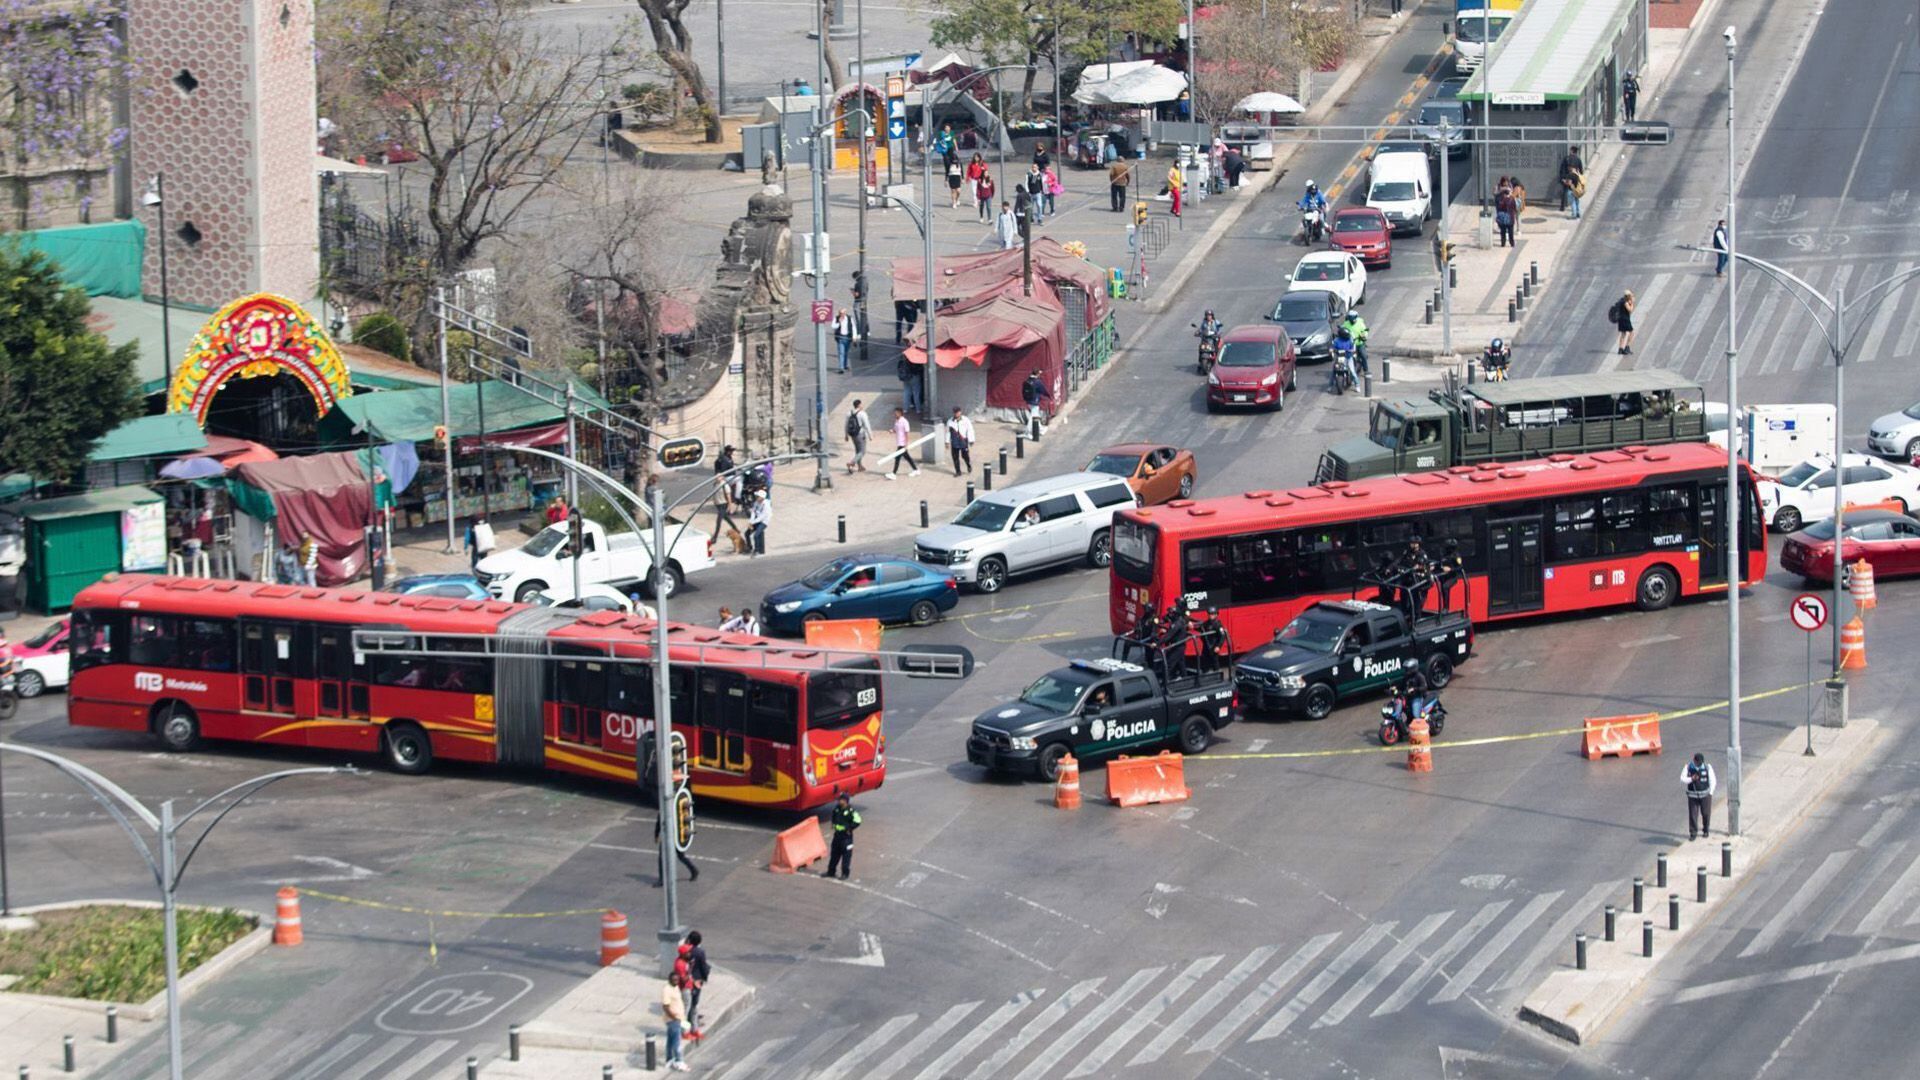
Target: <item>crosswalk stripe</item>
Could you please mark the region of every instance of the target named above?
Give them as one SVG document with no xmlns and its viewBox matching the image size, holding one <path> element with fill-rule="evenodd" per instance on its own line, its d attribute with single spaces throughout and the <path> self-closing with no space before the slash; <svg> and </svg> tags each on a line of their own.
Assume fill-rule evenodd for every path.
<svg viewBox="0 0 1920 1080">
<path fill-rule="evenodd" d="M 1311 939 L 1265 979 L 1254 992 L 1237 1003 L 1232 1011 L 1212 1028 L 1189 1049 L 1189 1053 L 1218 1050 L 1246 1022 L 1260 1013 L 1273 998 L 1288 987 L 1304 970 L 1341 936 L 1339 932 L 1331 932 Z"/>
<path fill-rule="evenodd" d="M 1450 910 L 1429 915 L 1385 954 L 1344 994 L 1312 1024 L 1315 1029 L 1338 1025 L 1372 994 L 1420 945 L 1450 919 L 1454 913 Z"/>
<path fill-rule="evenodd" d="M 1913 860 L 1855 927 L 1855 935 L 1865 937 L 1876 935 L 1890 925 L 1901 909 L 1912 901 L 1916 888 L 1920 886 L 1920 855 Z"/>
<path fill-rule="evenodd" d="M 370 1074 L 389 1059 L 397 1056 L 415 1043 L 414 1037 L 398 1036 L 389 1039 L 367 1055 L 354 1062 L 351 1068 L 334 1076 L 330 1080 L 360 1080 Z"/>
<path fill-rule="evenodd" d="M 1835 927 L 1849 910 L 1860 900 L 1901 853 L 1906 844 L 1903 840 L 1889 845 L 1877 854 L 1863 873 L 1853 875 L 1846 886 L 1823 910 L 1820 915 L 1796 941 L 1795 946 L 1815 944 L 1823 940 Z"/>
<path fill-rule="evenodd" d="M 1717 925 L 1712 932 L 1715 938 L 1724 938 L 1713 951 L 1712 960 L 1729 960 L 1748 923 L 1759 917 L 1754 914 L 1772 911 L 1776 896 L 1799 881 L 1804 860 L 1794 859 L 1789 863 L 1773 868 L 1769 874 L 1758 879 L 1752 888 L 1739 892 L 1716 920 Z"/>
<path fill-rule="evenodd" d="M 1180 1017 L 1164 1028 L 1127 1063 L 1131 1066 L 1149 1064 L 1160 1059 L 1172 1045 L 1230 994 L 1277 951 L 1277 946 L 1262 946 L 1253 950 L 1182 1013 Z"/>
<path fill-rule="evenodd" d="M 1915 355 L 1920 348 L 1920 321 L 1910 307 L 1901 322 L 1904 328 L 1897 341 L 1890 358 L 1903 358 Z M 1902 289 L 1908 294 L 1915 294 L 1916 290 L 1910 286 Z"/>
<path fill-rule="evenodd" d="M 1022 992 L 1004 1003 L 984 1021 L 951 1046 L 917 1075 L 913 1080 L 945 1080 L 950 1069 L 988 1039 L 1045 992 L 1037 989 Z"/>
<path fill-rule="evenodd" d="M 205 1028 L 195 1025 L 193 1030 L 187 1033 L 184 1042 L 189 1055 L 183 1064 L 183 1073 L 194 1073 L 216 1055 L 223 1057 L 230 1051 L 239 1049 L 234 1040 L 241 1030 L 236 1024 L 220 1023 Z M 137 1076 L 144 1080 L 159 1080 L 169 1074 L 170 1066 L 164 1033 L 160 1033 L 142 1050 L 151 1050 L 156 1056 L 150 1060 L 145 1073 L 123 1074 Z M 280 1038 L 276 1031 L 262 1029 L 255 1032 L 255 1037 Z"/>
<path fill-rule="evenodd" d="M 850 1049 L 819 1075 L 819 1080 L 836 1080 L 854 1069 L 884 1046 L 901 1030 L 910 1026 L 918 1020 L 918 1013 L 896 1016 L 889 1019 L 871 1034 Z"/>
<path fill-rule="evenodd" d="M 287 1080 L 314 1080 L 338 1062 L 344 1059 L 364 1044 L 371 1041 L 371 1036 L 360 1034 L 350 1034 L 343 1037 L 319 1057 L 311 1060 L 298 1072 L 287 1078 Z"/>
<path fill-rule="evenodd" d="M 879 1064 L 865 1074 L 865 1080 L 889 1080 L 893 1075 L 945 1035 L 981 1005 L 980 1000 L 953 1006 Z"/>
<path fill-rule="evenodd" d="M 844 1025 L 831 1028 L 816 1035 L 810 1041 L 793 1053 L 770 1065 L 769 1069 L 781 1074 L 793 1075 L 811 1064 L 854 1030 L 854 1025 Z"/>
<path fill-rule="evenodd" d="M 1067 1074 L 1069 1079 L 1092 1075 L 1101 1071 L 1112 1057 L 1123 1049 L 1149 1025 L 1169 1013 L 1172 1008 L 1198 980 L 1204 974 L 1219 963 L 1222 957 L 1215 955 L 1195 960 L 1151 1000 L 1133 1013 L 1122 1025 L 1086 1054 L 1080 1064 Z"/>
<path fill-rule="evenodd" d="M 1783 314 L 1790 317 L 1800 307 L 1788 294 L 1787 288 L 1763 279 L 1757 272 L 1745 275 L 1749 280 L 1743 283 L 1739 300 L 1743 372 L 1757 375 L 1763 372 L 1767 362 L 1782 343 L 1768 333 L 1777 319 L 1783 317 L 1780 307 L 1784 304 L 1795 310 Z"/>
<path fill-rule="evenodd" d="M 309 1032 L 297 1036 L 280 1029 L 266 1029 L 274 1032 L 274 1042 L 270 1049 L 248 1059 L 249 1068 L 255 1075 L 279 1077 L 290 1071 L 294 1063 L 303 1060 L 307 1055 L 320 1046 L 331 1041 L 335 1034 L 329 1031 Z"/>
<path fill-rule="evenodd" d="M 1457 999 L 1470 989 L 1472 985 L 1509 946 L 1563 894 L 1557 890 L 1535 896 L 1485 944 L 1474 955 L 1460 970 L 1450 977 L 1447 984 L 1430 999 L 1430 1003 L 1443 1003 Z"/>
<path fill-rule="evenodd" d="M 1886 833 L 1894 827 L 1906 813 L 1906 806 L 1893 806 L 1884 810 L 1876 821 L 1855 843 L 1855 847 L 1863 849 L 1872 849 Z"/>
<path fill-rule="evenodd" d="M 423 1051 L 385 1073 L 382 1080 L 410 1080 L 436 1064 L 445 1054 L 457 1045 L 457 1039 L 441 1039 L 430 1044 Z"/>
<path fill-rule="evenodd" d="M 1738 955 L 1745 958 L 1760 954 L 1773 947 L 1784 935 L 1803 909 L 1824 889 L 1826 885 L 1851 859 L 1856 852 L 1852 849 L 1830 852 L 1787 901 L 1776 908 L 1772 917 Z"/>
<path fill-rule="evenodd" d="M 1090 1010 L 1062 1036 L 1056 1039 L 1017 1076 L 1015 1080 L 1035 1080 L 1050 1075 L 1059 1062 L 1165 971 L 1163 966 L 1137 971 L 1115 991 Z"/>
<path fill-rule="evenodd" d="M 1370 925 L 1366 931 L 1324 968 L 1283 1007 L 1249 1038 L 1249 1042 L 1263 1041 L 1279 1036 L 1306 1010 L 1340 979 L 1381 939 L 1391 934 L 1398 922 L 1391 922 Z"/>
<path fill-rule="evenodd" d="M 1870 362 L 1886 358 L 1881 351 L 1884 340 L 1891 329 L 1897 325 L 1905 326 L 1901 318 L 1912 319 L 1914 305 L 1920 302 L 1920 289 L 1909 287 L 1900 290 L 1904 295 L 1896 296 L 1871 316 L 1871 327 L 1867 336 L 1848 362 Z M 1914 263 L 1903 261 L 1891 268 L 1894 274 L 1912 270 Z"/>
<path fill-rule="evenodd" d="M 1378 1006 L 1370 1014 L 1371 1018 L 1395 1013 L 1411 1002 L 1431 979 L 1432 975 L 1462 950 L 1495 918 L 1512 902 L 1505 899 L 1487 903 L 1437 950 L 1431 954 Z"/>
<path fill-rule="evenodd" d="M 764 1042 L 753 1048 L 748 1054 L 714 1077 L 714 1080 L 746 1080 L 756 1070 L 792 1040 L 788 1036 Z"/>
<path fill-rule="evenodd" d="M 1006 1065 L 1086 998 L 1094 993 L 1104 981 L 1104 977 L 1096 977 L 1074 985 L 1015 1033 L 993 1055 L 970 1074 L 970 1080 L 986 1080 L 991 1077 L 997 1077 Z"/>
<path fill-rule="evenodd" d="M 1553 952 L 1562 949 L 1577 927 L 1597 914 L 1603 899 L 1619 886 L 1613 882 L 1601 882 L 1591 887 L 1578 902 L 1571 906 L 1532 946 L 1517 965 L 1490 988 L 1495 992 L 1519 985 L 1531 977 L 1535 968 Z"/>
</svg>

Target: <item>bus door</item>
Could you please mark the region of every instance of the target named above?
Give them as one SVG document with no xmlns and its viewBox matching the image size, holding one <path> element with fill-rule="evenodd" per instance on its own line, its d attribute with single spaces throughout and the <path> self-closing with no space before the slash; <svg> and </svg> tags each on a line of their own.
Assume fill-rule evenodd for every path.
<svg viewBox="0 0 1920 1080">
<path fill-rule="evenodd" d="M 556 716 L 554 736 L 558 741 L 579 746 L 601 746 L 605 717 L 603 706 L 606 700 L 607 663 L 582 658 L 561 660 L 556 666 L 555 682 Z"/>
<path fill-rule="evenodd" d="M 299 693 L 300 680 L 306 673 L 300 660 L 310 652 L 311 628 L 294 622 L 243 619 L 241 624 L 242 644 L 243 707 L 249 711 L 288 716 L 317 713 L 310 699 L 301 710 L 299 698 L 313 695 Z"/>
<path fill-rule="evenodd" d="M 1494 615 L 1538 609 L 1544 605 L 1544 573 L 1542 551 L 1542 525 L 1539 517 L 1530 517 L 1489 521 L 1488 572 L 1488 612 Z"/>
<path fill-rule="evenodd" d="M 323 717 L 365 719 L 370 715 L 366 665 L 355 663 L 352 648 L 353 627 L 344 625 L 322 625 L 314 628 L 315 644 L 315 681 L 318 697 L 316 714 Z"/>
<path fill-rule="evenodd" d="M 1726 523 L 1721 512 L 1725 494 L 1724 487 L 1710 481 L 1700 484 L 1697 497 L 1698 517 L 1697 545 L 1699 557 L 1697 567 L 1700 586 L 1705 587 L 1726 584 L 1729 561 L 1726 557 Z"/>
<path fill-rule="evenodd" d="M 745 733 L 748 704 L 748 680 L 743 674 L 722 669 L 701 670 L 698 676 L 699 698 L 699 762 L 704 767 L 738 773 L 746 771 Z"/>
</svg>

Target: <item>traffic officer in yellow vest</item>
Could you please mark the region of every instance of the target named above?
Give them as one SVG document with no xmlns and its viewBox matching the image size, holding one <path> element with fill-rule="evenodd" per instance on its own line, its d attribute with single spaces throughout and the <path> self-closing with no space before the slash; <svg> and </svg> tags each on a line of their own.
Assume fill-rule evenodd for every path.
<svg viewBox="0 0 1920 1080">
<path fill-rule="evenodd" d="M 844 794 L 839 795 L 831 815 L 832 835 L 829 862 L 822 876 L 832 877 L 837 866 L 843 879 L 850 878 L 854 833 L 863 822 L 859 812 L 851 807 L 850 795 Z"/>
</svg>

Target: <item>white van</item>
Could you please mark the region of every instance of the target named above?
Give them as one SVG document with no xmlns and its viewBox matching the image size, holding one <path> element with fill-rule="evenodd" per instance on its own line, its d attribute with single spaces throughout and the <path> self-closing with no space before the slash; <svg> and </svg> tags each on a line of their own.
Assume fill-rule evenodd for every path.
<svg viewBox="0 0 1920 1080">
<path fill-rule="evenodd" d="M 1369 168 L 1369 186 L 1365 205 L 1382 211 L 1395 233 L 1421 234 L 1430 211 L 1431 199 L 1429 162 L 1424 150 L 1383 150 L 1374 155 Z"/>
</svg>

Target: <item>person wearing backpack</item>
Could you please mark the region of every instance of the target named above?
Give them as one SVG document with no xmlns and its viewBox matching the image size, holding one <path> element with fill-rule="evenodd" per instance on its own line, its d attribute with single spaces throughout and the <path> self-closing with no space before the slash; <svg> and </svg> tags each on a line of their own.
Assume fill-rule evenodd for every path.
<svg viewBox="0 0 1920 1080">
<path fill-rule="evenodd" d="M 854 399 L 845 423 L 845 433 L 853 448 L 853 453 L 846 465 L 846 470 L 849 474 L 866 471 L 863 461 L 872 432 L 870 420 L 860 399 Z"/>
<path fill-rule="evenodd" d="M 1631 345 L 1634 334 L 1632 316 L 1635 309 L 1635 297 L 1631 290 L 1627 290 L 1609 309 L 1608 318 L 1614 325 L 1618 333 L 1617 352 L 1621 355 L 1632 355 Z"/>
</svg>

